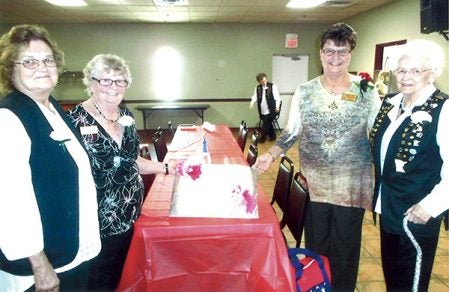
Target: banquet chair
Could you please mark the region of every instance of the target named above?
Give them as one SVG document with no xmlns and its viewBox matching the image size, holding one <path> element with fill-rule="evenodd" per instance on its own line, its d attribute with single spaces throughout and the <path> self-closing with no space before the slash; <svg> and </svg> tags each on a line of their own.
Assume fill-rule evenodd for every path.
<svg viewBox="0 0 449 292">
<path fill-rule="evenodd" d="M 270 203 L 272 206 L 276 201 L 276 203 L 284 214 L 286 206 L 294 174 L 294 165 L 291 159 L 286 156 L 283 156 L 280 162 L 278 172 L 275 183 L 274 188 L 272 199 Z M 281 221 L 281 226 L 283 224 Z"/>
<path fill-rule="evenodd" d="M 247 160 L 249 166 L 251 167 L 256 161 L 258 155 L 258 151 L 257 146 L 253 145 L 255 144 L 250 144 L 248 151 L 246 160 Z"/>
<path fill-rule="evenodd" d="M 307 184 L 305 178 L 299 170 L 295 175 L 292 183 L 289 196 L 287 201 L 286 208 L 281 221 L 285 225 L 280 228 L 287 226 L 294 238 L 296 242 L 296 247 L 300 246 L 302 235 L 304 229 L 304 225 L 307 207 L 310 197 L 307 188 Z"/>
<path fill-rule="evenodd" d="M 144 186 L 144 201 L 146 197 L 153 182 L 155 178 L 155 174 L 141 174 Z M 149 149 L 149 145 L 147 144 L 139 144 L 139 155 L 144 158 L 150 160 L 151 160 L 150 150 Z"/>
<path fill-rule="evenodd" d="M 243 129 L 247 127 L 246 121 L 244 120 L 242 120 L 240 125 L 239 128 L 239 135 L 240 133 Z"/>
<path fill-rule="evenodd" d="M 242 128 L 242 124 L 241 126 L 241 130 L 240 128 L 239 133 L 237 138 L 237 142 L 242 152 L 244 152 L 245 146 L 246 146 L 246 142 L 248 134 L 248 130 L 249 131 L 245 123 Z"/>
<path fill-rule="evenodd" d="M 251 143 L 256 146 L 257 146 L 260 140 L 261 135 L 260 131 L 259 131 L 256 129 L 254 129 L 251 138 Z"/>
<path fill-rule="evenodd" d="M 168 150 L 167 151 L 167 146 L 164 137 L 163 132 L 162 130 L 158 130 L 153 134 L 152 139 L 154 145 L 155 151 L 157 158 L 158 161 L 161 162 L 163 161 Z"/>
<path fill-rule="evenodd" d="M 278 131 L 281 132 L 281 129 L 278 121 L 279 119 L 282 106 L 282 101 L 281 99 L 279 107 L 279 111 L 275 113 L 275 115 L 273 121 L 273 128 Z"/>
</svg>

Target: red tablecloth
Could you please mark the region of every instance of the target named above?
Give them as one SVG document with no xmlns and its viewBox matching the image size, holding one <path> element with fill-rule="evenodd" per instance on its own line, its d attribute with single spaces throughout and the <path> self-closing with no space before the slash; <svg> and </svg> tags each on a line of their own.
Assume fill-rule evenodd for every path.
<svg viewBox="0 0 449 292">
<path fill-rule="evenodd" d="M 289 263 L 285 244 L 279 226 L 278 219 L 259 185 L 258 192 L 259 219 L 178 218 L 168 217 L 173 187 L 174 176 L 157 175 L 143 207 L 143 211 L 135 226 L 135 231 L 118 290 L 123 291 L 187 291 L 191 292 L 206 291 L 228 291 L 237 292 L 258 291 L 295 291 L 294 272 Z M 245 159 L 228 127 L 218 125 L 215 132 L 208 132 L 199 130 L 177 131 L 167 155 L 168 160 L 195 150 L 201 142 L 201 136 L 205 135 L 213 163 L 231 163 L 246 164 Z"/>
</svg>

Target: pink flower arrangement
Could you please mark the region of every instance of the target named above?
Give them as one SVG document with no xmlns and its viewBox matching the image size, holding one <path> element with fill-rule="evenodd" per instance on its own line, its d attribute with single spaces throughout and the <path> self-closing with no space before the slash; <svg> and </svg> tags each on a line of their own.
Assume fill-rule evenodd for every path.
<svg viewBox="0 0 449 292">
<path fill-rule="evenodd" d="M 189 160 L 182 160 L 176 165 L 176 169 L 177 173 L 181 176 L 189 176 L 194 180 L 198 179 L 201 176 L 202 172 L 201 167 L 201 163 L 191 163 L 193 164 L 185 163 Z"/>
<path fill-rule="evenodd" d="M 257 205 L 257 203 L 256 196 L 251 195 L 249 191 L 249 190 L 246 189 L 242 191 L 242 189 L 241 185 L 237 185 L 233 191 L 233 193 L 237 195 L 237 196 L 241 195 L 241 200 L 242 204 L 246 206 L 246 213 L 250 214 L 253 213 Z"/>
</svg>

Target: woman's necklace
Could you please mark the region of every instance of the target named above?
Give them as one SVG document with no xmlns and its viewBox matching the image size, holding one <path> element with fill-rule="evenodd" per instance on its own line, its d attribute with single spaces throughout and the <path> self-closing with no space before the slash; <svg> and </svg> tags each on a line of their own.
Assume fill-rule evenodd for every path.
<svg viewBox="0 0 449 292">
<path fill-rule="evenodd" d="M 116 123 L 120 117 L 119 107 L 117 110 L 117 115 L 116 119 L 110 119 L 105 116 L 97 105 L 92 101 L 92 103 L 97 111 L 100 115 L 102 117 L 106 120 L 112 122 Z"/>
<path fill-rule="evenodd" d="M 401 114 L 403 114 L 404 113 L 406 109 L 405 104 L 405 96 L 403 96 L 401 100 L 400 107 L 399 105 L 400 113 Z"/>
</svg>

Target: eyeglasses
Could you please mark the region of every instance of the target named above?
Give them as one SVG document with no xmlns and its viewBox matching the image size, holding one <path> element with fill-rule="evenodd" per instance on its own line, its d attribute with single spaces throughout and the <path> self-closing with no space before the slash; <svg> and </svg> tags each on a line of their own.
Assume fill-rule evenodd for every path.
<svg viewBox="0 0 449 292">
<path fill-rule="evenodd" d="M 423 69 L 413 68 L 406 70 L 408 69 L 403 68 L 399 68 L 394 71 L 394 73 L 400 78 L 404 77 L 408 72 L 412 77 L 417 77 L 421 76 L 424 72 L 432 70 L 433 69 L 427 68 L 429 69 Z"/>
<path fill-rule="evenodd" d="M 20 62 L 15 62 L 15 64 L 22 64 L 25 68 L 29 69 L 33 69 L 38 68 L 41 62 L 47 66 L 48 67 L 55 67 L 56 65 L 56 60 L 52 57 L 45 57 L 44 59 L 40 60 L 33 58 L 25 58 Z"/>
<path fill-rule="evenodd" d="M 91 78 L 91 79 L 97 82 L 102 86 L 110 86 L 114 83 L 115 83 L 117 87 L 124 87 L 128 86 L 129 82 L 127 80 L 123 79 L 111 80 L 113 79 L 99 79 L 92 77 Z"/>
<path fill-rule="evenodd" d="M 337 52 L 340 57 L 344 57 L 348 55 L 351 51 L 350 49 L 342 49 L 338 50 L 327 48 L 326 49 L 322 49 L 322 51 L 325 55 L 331 57 L 329 56 L 334 56 Z"/>
</svg>

